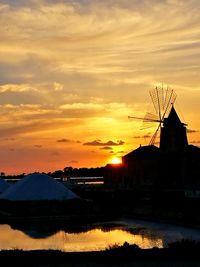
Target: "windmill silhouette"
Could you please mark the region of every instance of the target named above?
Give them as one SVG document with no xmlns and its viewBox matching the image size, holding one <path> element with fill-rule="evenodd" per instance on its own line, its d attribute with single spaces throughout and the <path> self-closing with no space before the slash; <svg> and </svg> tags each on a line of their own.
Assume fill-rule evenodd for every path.
<svg viewBox="0 0 200 267">
<path fill-rule="evenodd" d="M 144 117 L 129 116 L 128 118 L 134 119 L 138 119 L 143 121 L 143 125 L 147 125 L 142 129 L 153 127 L 154 123 L 158 124 L 156 129 L 149 143 L 149 145 L 151 145 L 155 144 L 156 139 L 157 135 L 161 128 L 164 122 L 164 118 L 169 114 L 169 112 L 175 101 L 177 96 L 173 89 L 168 88 L 163 88 L 163 86 L 161 87 L 156 87 L 152 90 L 148 93 L 150 93 L 151 101 L 152 101 L 155 112 L 155 114 L 147 112 Z"/>
</svg>

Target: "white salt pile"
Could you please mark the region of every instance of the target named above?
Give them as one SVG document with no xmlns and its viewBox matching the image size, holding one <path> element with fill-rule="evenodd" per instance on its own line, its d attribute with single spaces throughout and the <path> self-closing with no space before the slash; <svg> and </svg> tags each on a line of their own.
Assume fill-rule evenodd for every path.
<svg viewBox="0 0 200 267">
<path fill-rule="evenodd" d="M 5 199 L 15 201 L 22 201 L 28 200 L 26 201 L 37 200 L 64 200 L 75 199 L 79 198 L 79 197 L 66 187 L 62 184 L 46 174 L 35 173 L 30 175 L 29 175 L 22 179 L 6 190 L 0 195 L 0 199 Z"/>
</svg>

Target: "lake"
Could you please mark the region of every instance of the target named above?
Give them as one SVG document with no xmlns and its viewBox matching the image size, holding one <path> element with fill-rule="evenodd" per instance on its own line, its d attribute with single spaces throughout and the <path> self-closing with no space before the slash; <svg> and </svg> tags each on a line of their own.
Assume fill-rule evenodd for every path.
<svg viewBox="0 0 200 267">
<path fill-rule="evenodd" d="M 76 251 L 95 251 L 102 250 L 116 244 L 121 245 L 125 242 L 138 245 L 140 247 L 145 249 L 155 247 L 167 247 L 167 244 L 178 240 L 185 239 L 200 240 L 200 230 L 196 229 L 172 225 L 170 224 L 156 223 L 147 221 L 125 219 L 117 221 L 94 224 L 78 231 L 67 230 L 66 226 L 64 230 L 56 229 L 53 230 L 44 225 L 40 228 L 31 226 L 21 227 L 14 227 L 7 224 L 0 224 L 0 249 L 21 249 L 25 250 L 46 249 L 55 249 L 67 252 Z"/>
</svg>

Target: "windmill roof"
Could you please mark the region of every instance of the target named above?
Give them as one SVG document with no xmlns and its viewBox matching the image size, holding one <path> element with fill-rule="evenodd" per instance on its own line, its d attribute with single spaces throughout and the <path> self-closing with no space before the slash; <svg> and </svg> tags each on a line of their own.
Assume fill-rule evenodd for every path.
<svg viewBox="0 0 200 267">
<path fill-rule="evenodd" d="M 133 159 L 131 158 L 140 159 L 152 159 L 158 156 L 160 152 L 159 148 L 153 145 L 150 145 L 146 146 L 141 146 L 138 148 L 132 151 L 123 157 L 125 159 Z"/>
<path fill-rule="evenodd" d="M 182 124 L 180 119 L 179 116 L 178 116 L 176 111 L 173 105 L 172 106 L 171 110 L 168 117 L 168 118 L 165 119 L 165 120 L 169 125 L 169 123 L 171 124 L 175 124 L 179 123 L 177 124 Z"/>
<path fill-rule="evenodd" d="M 36 200 L 64 200 L 75 199 L 79 197 L 75 194 L 65 186 L 51 177 L 45 174 L 36 173 L 27 176 L 19 181 L 15 184 L 7 189 L 6 191 L 2 193 L 0 197 L 1 199 L 5 199 L 13 201 L 24 201 L 29 200 L 27 201 Z"/>
</svg>

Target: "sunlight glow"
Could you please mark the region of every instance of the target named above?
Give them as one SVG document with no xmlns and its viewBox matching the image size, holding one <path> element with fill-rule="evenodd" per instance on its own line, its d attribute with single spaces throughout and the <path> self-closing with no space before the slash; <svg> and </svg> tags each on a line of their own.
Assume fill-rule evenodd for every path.
<svg viewBox="0 0 200 267">
<path fill-rule="evenodd" d="M 122 160 L 121 159 L 116 157 L 117 158 L 113 158 L 111 161 L 111 164 L 121 164 L 122 162 Z"/>
<path fill-rule="evenodd" d="M 143 117 L 146 112 L 154 113 L 154 107 L 151 102 L 149 91 L 157 86 L 166 85 L 175 91 L 177 95 L 175 106 L 181 121 L 187 123 L 192 131 L 188 132 L 188 141 L 195 146 L 200 146 L 200 123 L 199 118 L 200 110 L 199 59 L 200 49 L 199 40 L 200 18 L 199 12 L 200 6 L 200 0 L 183 1 L 179 0 L 154 0 L 150 1 L 144 0 L 137 1 L 123 0 L 99 0 L 85 1 L 81 0 L 61 1 L 40 0 L 34 1 L 11 1 L 0 0 L 0 66 L 1 70 L 0 97 L 0 148 L 1 170 L 7 174 L 31 173 L 36 171 L 43 172 L 50 172 L 63 169 L 65 166 L 94 168 L 104 166 L 113 159 L 113 164 L 119 163 L 119 159 L 114 159 L 134 150 L 140 145 L 148 145 L 155 128 L 143 127 L 143 120 L 129 120 L 128 116 Z M 177 100 L 181 102 L 177 108 Z"/>
</svg>

